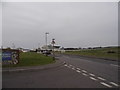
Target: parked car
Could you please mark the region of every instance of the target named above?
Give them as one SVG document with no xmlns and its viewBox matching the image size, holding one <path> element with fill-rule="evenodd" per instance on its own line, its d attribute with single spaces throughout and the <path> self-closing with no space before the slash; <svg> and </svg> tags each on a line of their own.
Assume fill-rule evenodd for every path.
<svg viewBox="0 0 120 90">
<path fill-rule="evenodd" d="M 41 53 L 47 55 L 51 54 L 51 52 L 52 51 L 46 50 Z"/>
</svg>

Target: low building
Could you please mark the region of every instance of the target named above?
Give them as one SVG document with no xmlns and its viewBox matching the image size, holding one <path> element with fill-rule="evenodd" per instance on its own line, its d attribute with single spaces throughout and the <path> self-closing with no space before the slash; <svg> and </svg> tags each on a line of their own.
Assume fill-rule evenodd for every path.
<svg viewBox="0 0 120 90">
<path fill-rule="evenodd" d="M 49 45 L 46 46 L 45 44 L 41 49 L 42 50 L 53 50 L 53 46 L 51 44 Z M 58 45 L 54 45 L 54 51 L 60 51 L 60 47 L 62 46 Z"/>
<path fill-rule="evenodd" d="M 25 52 L 30 52 L 30 49 L 23 49 L 20 51 Z"/>
<path fill-rule="evenodd" d="M 60 51 L 60 47 L 62 46 L 58 45 L 54 45 L 54 51 Z"/>
</svg>

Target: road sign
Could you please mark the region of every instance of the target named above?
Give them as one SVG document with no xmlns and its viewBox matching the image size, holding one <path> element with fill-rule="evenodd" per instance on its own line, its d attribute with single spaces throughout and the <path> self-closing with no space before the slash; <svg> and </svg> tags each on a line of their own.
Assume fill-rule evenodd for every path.
<svg viewBox="0 0 120 90">
<path fill-rule="evenodd" d="M 3 52 L 2 55 L 2 59 L 3 61 L 8 60 L 12 60 L 12 52 Z"/>
<path fill-rule="evenodd" d="M 19 62 L 19 50 L 11 49 L 2 49 L 2 63 L 5 64 L 18 64 Z"/>
<path fill-rule="evenodd" d="M 52 41 L 52 44 L 55 44 L 55 41 Z"/>
<path fill-rule="evenodd" d="M 50 43 L 55 44 L 55 40 L 54 42 L 55 39 L 52 39 L 52 42 Z"/>
</svg>

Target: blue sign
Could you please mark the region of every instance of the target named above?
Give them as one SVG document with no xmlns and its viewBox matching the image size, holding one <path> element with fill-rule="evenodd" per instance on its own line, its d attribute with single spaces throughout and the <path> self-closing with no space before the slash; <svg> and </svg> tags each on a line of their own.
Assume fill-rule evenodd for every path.
<svg viewBox="0 0 120 90">
<path fill-rule="evenodd" d="M 12 60 L 12 52 L 3 52 L 2 55 L 2 61 L 8 60 Z"/>
</svg>

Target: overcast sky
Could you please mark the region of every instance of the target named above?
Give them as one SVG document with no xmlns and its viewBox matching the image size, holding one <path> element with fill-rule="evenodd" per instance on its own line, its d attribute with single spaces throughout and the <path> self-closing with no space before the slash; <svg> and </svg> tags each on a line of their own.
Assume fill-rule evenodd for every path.
<svg viewBox="0 0 120 90">
<path fill-rule="evenodd" d="M 51 42 L 52 38 L 55 38 L 56 44 L 65 47 L 85 47 L 106 46 L 114 46 L 118 45 L 118 3 L 116 2 L 64 2 L 56 2 L 58 3 L 52 2 L 44 2 L 46 3 L 40 2 L 26 2 L 28 3 L 22 2 L 18 2 L 16 3 L 12 2 L 8 3 L 8 2 L 2 4 L 2 43 L 4 47 L 11 47 L 13 42 L 14 43 L 16 47 L 33 48 L 37 48 L 39 44 L 42 47 L 45 43 L 45 32 L 49 32 L 48 39 L 48 44 Z"/>
</svg>

